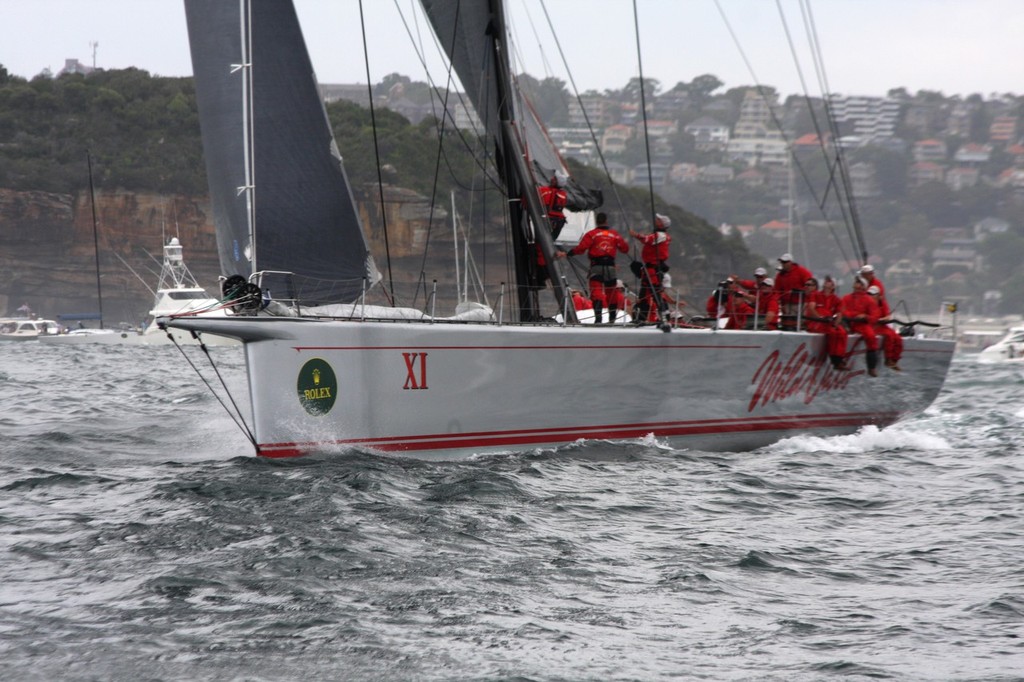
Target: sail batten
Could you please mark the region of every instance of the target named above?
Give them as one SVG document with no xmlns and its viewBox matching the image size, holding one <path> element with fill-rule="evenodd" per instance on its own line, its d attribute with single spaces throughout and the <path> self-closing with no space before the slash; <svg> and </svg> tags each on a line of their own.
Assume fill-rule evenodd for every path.
<svg viewBox="0 0 1024 682">
<path fill-rule="evenodd" d="M 213 216 L 217 228 L 220 262 L 224 274 L 253 275 L 253 269 L 294 273 L 294 292 L 308 305 L 351 302 L 361 294 L 366 278 L 372 283 L 379 278 L 365 239 L 350 186 L 320 96 L 318 85 L 292 3 L 267 1 L 185 0 L 186 12 Z M 249 25 L 247 41 L 236 27 Z M 247 114 L 240 119 L 236 112 L 242 107 Z"/>
</svg>

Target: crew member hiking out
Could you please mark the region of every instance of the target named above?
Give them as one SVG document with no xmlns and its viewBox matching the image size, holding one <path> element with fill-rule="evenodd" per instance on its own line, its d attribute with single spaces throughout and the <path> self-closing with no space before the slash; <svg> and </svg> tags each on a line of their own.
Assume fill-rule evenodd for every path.
<svg viewBox="0 0 1024 682">
<path fill-rule="evenodd" d="M 896 330 L 889 326 L 892 321 L 892 314 L 889 306 L 882 293 L 882 289 L 876 285 L 869 285 L 865 291 L 875 300 L 879 308 L 879 319 L 874 329 L 882 339 L 882 346 L 885 357 L 885 366 L 895 371 L 903 371 L 898 363 L 902 356 L 904 343 L 902 338 Z"/>
<path fill-rule="evenodd" d="M 877 365 L 879 344 L 875 327 L 880 315 L 880 310 L 878 304 L 866 291 L 866 281 L 857 276 L 853 283 L 853 291 L 842 298 L 842 317 L 852 332 L 860 335 L 864 341 L 866 350 L 865 357 L 869 376 L 878 377 Z"/>
<path fill-rule="evenodd" d="M 609 307 L 610 323 L 614 323 L 617 311 L 615 304 L 614 290 L 617 280 L 615 260 L 617 252 L 628 253 L 629 245 L 620 234 L 607 225 L 607 215 L 601 211 L 595 215 L 596 227 L 584 234 L 578 245 L 567 252 L 558 252 L 559 257 L 581 254 L 586 252 L 590 260 L 589 283 L 591 298 L 594 305 L 595 323 L 599 324 L 603 323 L 603 308 Z"/>
<path fill-rule="evenodd" d="M 844 371 L 850 369 L 845 359 L 848 337 L 847 330 L 842 326 L 838 316 L 840 301 L 836 296 L 827 294 L 819 289 L 818 282 L 814 277 L 805 282 L 804 315 L 807 331 L 813 333 L 820 333 L 826 335 L 826 352 L 834 369 Z"/>
<path fill-rule="evenodd" d="M 667 216 L 656 213 L 652 233 L 643 235 L 631 229 L 628 231 L 631 237 L 641 242 L 642 246 L 641 255 L 642 267 L 635 268 L 635 272 L 641 281 L 637 307 L 634 321 L 639 324 L 652 321 L 657 321 L 662 308 L 661 299 L 663 275 L 669 271 L 668 260 L 670 254 L 671 236 L 666 232 L 672 222 Z"/>
</svg>

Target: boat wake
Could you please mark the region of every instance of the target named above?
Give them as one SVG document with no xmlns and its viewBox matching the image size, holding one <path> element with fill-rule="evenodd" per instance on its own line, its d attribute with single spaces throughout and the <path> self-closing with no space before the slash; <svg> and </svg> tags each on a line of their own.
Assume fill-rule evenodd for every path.
<svg viewBox="0 0 1024 682">
<path fill-rule="evenodd" d="M 852 454 L 876 452 L 906 450 L 928 452 L 951 449 L 951 445 L 944 439 L 931 433 L 923 432 L 912 425 L 898 424 L 883 429 L 873 426 L 865 426 L 856 433 L 848 435 L 826 437 L 808 436 L 801 435 L 781 440 L 777 443 L 767 447 L 765 451 L 777 454 L 792 454 L 819 451 L 841 454 Z"/>
</svg>

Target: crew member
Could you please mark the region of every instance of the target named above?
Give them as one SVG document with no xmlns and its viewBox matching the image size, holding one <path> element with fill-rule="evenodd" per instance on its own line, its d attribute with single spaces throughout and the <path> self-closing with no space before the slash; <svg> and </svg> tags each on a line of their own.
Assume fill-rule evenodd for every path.
<svg viewBox="0 0 1024 682">
<path fill-rule="evenodd" d="M 835 314 L 839 314 L 841 307 L 841 299 L 836 293 L 836 282 L 830 275 L 826 275 L 823 279 L 821 285 L 821 291 L 822 295 L 825 300 L 825 305 Z"/>
<path fill-rule="evenodd" d="M 717 326 L 719 320 L 726 319 L 724 329 L 744 329 L 749 317 L 754 311 L 748 301 L 752 297 L 732 279 L 728 279 L 719 283 L 718 287 L 707 300 L 706 309 L 708 316 L 714 318 Z"/>
<path fill-rule="evenodd" d="M 877 377 L 877 354 L 879 346 L 875 326 L 880 316 L 878 304 L 866 291 L 866 282 L 858 276 L 853 283 L 853 291 L 842 298 L 841 307 L 841 316 L 852 332 L 859 334 L 864 340 L 866 350 L 865 354 L 869 377 Z"/>
<path fill-rule="evenodd" d="M 882 337 L 882 344 L 885 357 L 885 366 L 895 371 L 902 371 L 898 363 L 902 356 L 903 346 L 903 339 L 896 330 L 888 325 L 892 320 L 892 314 L 888 304 L 882 295 L 882 291 L 878 286 L 872 285 L 867 287 L 866 291 L 878 304 L 880 317 L 875 327 L 877 334 Z"/>
<path fill-rule="evenodd" d="M 778 330 L 778 326 L 780 314 L 779 298 L 774 289 L 774 278 L 766 277 L 761 280 L 754 296 L 754 307 L 756 312 L 755 321 L 755 329 L 760 329 L 772 331 Z"/>
<path fill-rule="evenodd" d="M 826 352 L 834 369 L 844 371 L 850 369 L 845 359 L 848 338 L 848 334 L 845 328 L 841 326 L 838 313 L 840 301 L 834 294 L 830 296 L 823 291 L 819 290 L 818 282 L 814 277 L 805 282 L 804 311 L 807 332 L 816 333 L 826 334 Z"/>
<path fill-rule="evenodd" d="M 785 253 L 778 258 L 781 270 L 776 274 L 774 288 L 780 298 L 780 305 L 783 316 L 783 328 L 792 329 L 796 327 L 795 315 L 799 312 L 805 282 L 809 279 L 813 278 L 813 274 L 806 268 L 794 261 L 791 253 Z"/>
<path fill-rule="evenodd" d="M 641 254 L 642 266 L 639 275 L 641 281 L 635 321 L 639 323 L 657 321 L 661 308 L 662 276 L 670 270 L 667 263 L 670 253 L 671 237 L 667 232 L 671 222 L 668 216 L 656 213 L 652 233 L 643 235 L 631 229 L 628 231 L 631 237 L 641 242 L 642 246 Z"/>
<path fill-rule="evenodd" d="M 614 322 L 618 308 L 612 306 L 613 294 L 617 279 L 615 260 L 617 252 L 628 253 L 629 245 L 620 235 L 607 224 L 607 214 L 600 212 L 595 215 L 596 227 L 584 234 L 579 244 L 567 252 L 558 251 L 558 257 L 587 253 L 590 259 L 589 280 L 591 299 L 594 305 L 595 323 L 599 324 L 603 323 L 603 309 L 608 305 L 610 318 L 610 322 Z"/>
<path fill-rule="evenodd" d="M 547 186 L 543 186 L 539 190 L 541 201 L 545 208 L 550 223 L 553 242 L 557 239 L 566 222 L 564 211 L 567 204 L 567 193 L 564 188 L 567 178 L 560 170 L 552 175 Z"/>
<path fill-rule="evenodd" d="M 738 282 L 738 284 L 749 291 L 756 292 L 762 281 L 767 277 L 767 273 L 766 269 L 762 267 L 759 267 L 754 270 L 754 279 L 741 279 L 735 275 L 730 276 Z"/>
<path fill-rule="evenodd" d="M 577 289 L 570 289 L 571 299 L 574 309 L 578 311 L 585 310 L 589 310 L 593 309 L 593 303 L 587 298 Z"/>
<path fill-rule="evenodd" d="M 874 286 L 878 288 L 880 293 L 880 296 L 884 301 L 885 297 L 885 287 L 881 280 L 876 276 L 874 266 L 865 263 L 859 270 L 859 274 L 865 281 L 868 288 Z"/>
</svg>

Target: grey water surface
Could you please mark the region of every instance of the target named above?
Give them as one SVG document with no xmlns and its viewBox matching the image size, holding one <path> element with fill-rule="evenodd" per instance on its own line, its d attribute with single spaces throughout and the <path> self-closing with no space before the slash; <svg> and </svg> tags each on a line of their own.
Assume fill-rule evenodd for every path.
<svg viewBox="0 0 1024 682">
<path fill-rule="evenodd" d="M 890 428 L 834 438 L 797 437 L 751 453 L 714 453 L 673 449 L 655 440 L 580 443 L 554 451 L 525 451 L 455 463 L 427 463 L 346 450 L 285 461 L 256 459 L 244 437 L 175 348 L 0 345 L 0 680 L 538 680 L 773 679 L 1024 680 L 1024 379 L 1019 370 L 958 357 L 939 401 L 923 415 Z M 239 348 L 211 349 L 232 392 L 244 399 L 244 365 Z"/>
</svg>

